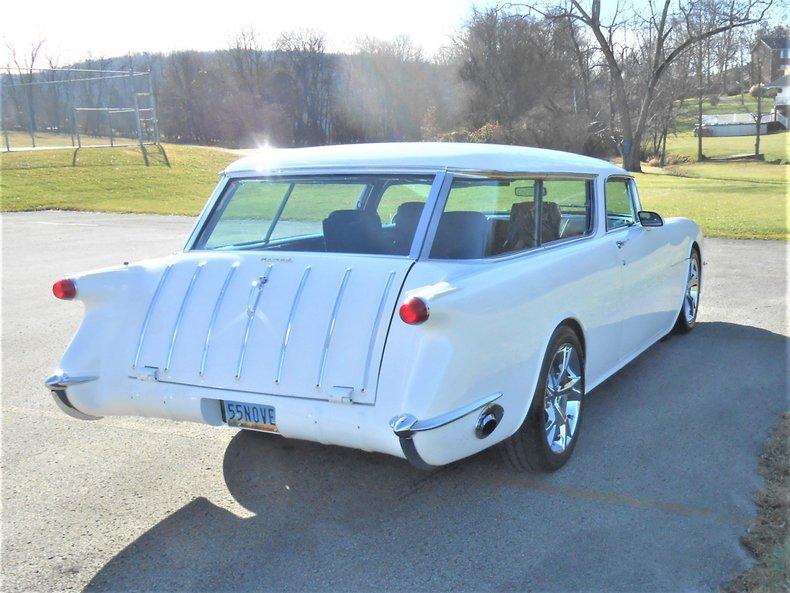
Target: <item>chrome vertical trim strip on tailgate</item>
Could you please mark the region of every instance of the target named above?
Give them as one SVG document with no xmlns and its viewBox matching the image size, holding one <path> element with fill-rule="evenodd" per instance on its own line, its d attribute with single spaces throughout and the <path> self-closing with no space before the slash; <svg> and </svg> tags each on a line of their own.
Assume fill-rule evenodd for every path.
<svg viewBox="0 0 790 593">
<path fill-rule="evenodd" d="M 269 265 L 263 276 L 253 283 L 247 305 L 247 320 L 239 355 L 236 374 L 236 379 L 239 380 L 242 374 L 248 341 L 252 325 L 264 285 L 268 282 L 268 278 L 274 265 Z"/>
<path fill-rule="evenodd" d="M 289 339 L 296 310 L 300 301 L 301 295 L 311 269 L 308 265 L 304 271 L 296 292 L 292 305 L 283 338 L 275 380 L 276 385 L 280 383 Z"/>
<path fill-rule="evenodd" d="M 176 319 L 171 333 L 171 337 L 165 364 L 164 371 L 167 372 L 171 367 L 172 358 L 180 326 L 183 318 L 184 312 L 188 303 L 195 284 L 206 263 L 204 260 L 197 265 L 182 299 Z"/>
<path fill-rule="evenodd" d="M 163 286 L 173 266 L 172 263 L 167 266 L 163 272 L 153 296 L 149 304 L 145 318 L 140 330 L 135 356 L 133 361 L 132 368 L 137 368 L 141 354 L 144 341 L 153 311 L 158 300 Z"/>
<path fill-rule="evenodd" d="M 320 389 L 323 378 L 328 352 L 335 326 L 337 316 L 352 268 L 348 267 L 345 271 L 342 281 L 335 300 L 329 324 L 327 330 L 316 382 L 316 387 Z"/>
<path fill-rule="evenodd" d="M 378 329 L 383 312 L 384 306 L 396 273 L 395 271 L 391 271 L 389 275 L 379 303 L 378 308 L 371 331 L 369 343 L 366 358 L 361 392 L 366 392 L 369 378 L 370 368 L 373 350 L 378 331 Z"/>
<path fill-rule="evenodd" d="M 199 372 L 199 376 L 204 376 L 206 367 L 206 363 L 212 335 L 226 290 L 233 276 L 241 263 L 237 261 L 232 264 L 230 269 L 227 274 L 216 300 L 206 335 L 201 360 Z"/>
</svg>

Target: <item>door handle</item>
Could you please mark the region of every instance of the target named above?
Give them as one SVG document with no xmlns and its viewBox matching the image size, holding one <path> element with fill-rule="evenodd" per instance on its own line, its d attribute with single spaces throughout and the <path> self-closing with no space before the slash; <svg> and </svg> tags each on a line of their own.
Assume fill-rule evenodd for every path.
<svg viewBox="0 0 790 593">
<path fill-rule="evenodd" d="M 617 248 L 620 249 L 627 243 L 627 240 L 617 240 L 616 243 Z"/>
</svg>

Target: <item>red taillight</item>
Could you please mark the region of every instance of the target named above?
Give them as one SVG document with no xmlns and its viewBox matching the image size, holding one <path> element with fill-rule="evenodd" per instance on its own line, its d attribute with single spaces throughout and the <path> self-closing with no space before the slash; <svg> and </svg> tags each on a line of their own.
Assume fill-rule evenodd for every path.
<svg viewBox="0 0 790 593">
<path fill-rule="evenodd" d="M 56 298 L 64 300 L 74 299 L 77 293 L 74 281 L 70 279 L 61 279 L 54 283 L 52 287 L 52 292 Z"/>
<path fill-rule="evenodd" d="M 419 324 L 425 322 L 429 316 L 429 311 L 428 307 L 424 301 L 417 297 L 411 297 L 402 304 L 399 310 L 400 317 L 405 323 L 413 325 Z"/>
</svg>

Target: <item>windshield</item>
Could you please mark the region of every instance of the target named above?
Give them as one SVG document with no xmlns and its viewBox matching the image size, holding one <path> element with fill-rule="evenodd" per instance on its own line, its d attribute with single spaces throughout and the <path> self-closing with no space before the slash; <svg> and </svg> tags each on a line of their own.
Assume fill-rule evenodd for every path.
<svg viewBox="0 0 790 593">
<path fill-rule="evenodd" d="M 394 175 L 317 175 L 306 177 L 281 177 L 240 179 L 230 181 L 200 234 L 195 248 L 211 250 L 231 250 L 244 249 L 400 255 L 408 255 L 434 176 Z"/>
</svg>

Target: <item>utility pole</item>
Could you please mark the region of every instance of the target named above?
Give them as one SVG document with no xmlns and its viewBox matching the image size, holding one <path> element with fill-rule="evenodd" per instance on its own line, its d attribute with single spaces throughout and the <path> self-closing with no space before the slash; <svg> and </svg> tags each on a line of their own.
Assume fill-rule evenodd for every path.
<svg viewBox="0 0 790 593">
<path fill-rule="evenodd" d="M 755 146 L 755 156 L 759 158 L 760 152 L 761 127 L 762 113 L 762 84 L 756 85 L 757 105 L 757 120 Z"/>
<path fill-rule="evenodd" d="M 703 74 L 702 68 L 703 50 L 703 46 L 701 42 L 698 43 L 697 68 L 698 95 L 697 99 L 698 107 L 697 138 L 697 161 L 701 162 L 704 160 L 702 135 L 703 131 L 703 111 L 702 107 L 703 99 L 703 88 L 702 84 Z"/>
<path fill-rule="evenodd" d="M 702 133 L 703 135 L 703 111 L 702 107 L 703 99 L 703 56 L 704 48 L 702 40 L 697 41 L 697 54 L 696 58 L 697 74 L 697 162 L 704 161 Z M 700 34 L 703 32 L 703 18 L 701 6 L 698 6 L 695 15 Z"/>
</svg>

